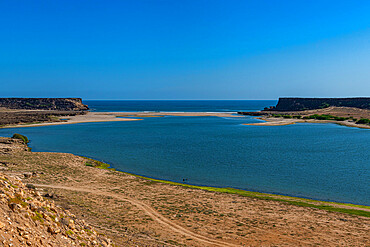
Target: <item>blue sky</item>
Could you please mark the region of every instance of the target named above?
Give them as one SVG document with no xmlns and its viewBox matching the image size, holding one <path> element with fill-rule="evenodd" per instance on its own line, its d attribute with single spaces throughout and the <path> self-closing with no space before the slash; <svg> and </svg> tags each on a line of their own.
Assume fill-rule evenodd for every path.
<svg viewBox="0 0 370 247">
<path fill-rule="evenodd" d="M 67 1 L 27 1 L 0 1 L 0 97 L 81 97 L 85 99 L 276 99 L 281 96 L 325 97 L 370 96 L 370 1 L 283 1 L 212 0 L 124 1 Z"/>
</svg>

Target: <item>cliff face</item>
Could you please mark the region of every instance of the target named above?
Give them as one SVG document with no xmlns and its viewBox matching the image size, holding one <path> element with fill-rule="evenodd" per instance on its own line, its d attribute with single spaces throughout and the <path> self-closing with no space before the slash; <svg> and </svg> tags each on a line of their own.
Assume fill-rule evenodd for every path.
<svg viewBox="0 0 370 247">
<path fill-rule="evenodd" d="M 39 110 L 46 110 L 67 111 L 84 111 L 89 109 L 88 106 L 83 104 L 81 98 L 0 98 L 0 107 L 4 107 L 10 109 L 16 109 Z"/>
<path fill-rule="evenodd" d="M 353 107 L 363 109 L 370 109 L 370 97 L 362 98 L 280 98 L 276 107 L 271 109 L 277 111 L 293 111 L 310 110 L 326 108 L 330 106 L 343 107 Z"/>
</svg>

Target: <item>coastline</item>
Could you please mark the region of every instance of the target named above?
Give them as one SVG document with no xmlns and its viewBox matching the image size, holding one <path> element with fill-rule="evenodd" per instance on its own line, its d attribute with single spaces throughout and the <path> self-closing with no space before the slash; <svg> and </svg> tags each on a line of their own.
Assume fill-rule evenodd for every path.
<svg viewBox="0 0 370 247">
<path fill-rule="evenodd" d="M 368 232 L 370 225 L 370 207 L 341 203 L 325 202 L 307 199 L 226 188 L 221 188 L 184 184 L 144 177 L 113 170 L 108 164 L 95 160 L 66 153 L 31 152 L 25 150 L 24 146 L 10 151 L 5 143 L 3 150 L 9 153 L 0 152 L 0 165 L 2 172 L 12 176 L 21 177 L 25 184 L 35 186 L 40 193 L 48 196 L 58 205 L 65 207 L 78 217 L 83 219 L 99 231 L 106 235 L 120 246 L 169 246 L 174 245 L 197 246 L 283 245 L 293 246 L 337 243 L 341 245 L 348 245 L 352 243 L 365 243 L 369 241 Z"/>
<path fill-rule="evenodd" d="M 355 204 L 351 203 L 330 201 L 326 201 L 301 197 L 291 196 L 279 194 L 274 194 L 262 192 L 251 191 L 227 187 L 220 187 L 208 186 L 196 185 L 188 184 L 153 178 L 143 176 L 132 173 L 117 170 L 111 166 L 107 168 L 98 168 L 101 169 L 109 169 L 146 180 L 167 184 L 175 186 L 179 186 L 206 191 L 238 195 L 242 196 L 266 200 L 277 201 L 288 203 L 294 205 L 305 207 L 320 208 L 329 211 L 345 213 L 362 216 L 370 217 L 370 206 L 368 205 Z M 349 211 L 339 209 L 339 208 L 350 209 Z M 357 208 L 361 208 L 363 210 L 357 210 Z"/>
<path fill-rule="evenodd" d="M 121 118 L 117 117 L 117 114 L 113 112 L 102 113 L 98 112 L 88 112 L 84 115 L 68 116 L 62 117 L 58 117 L 58 120 L 65 119 L 67 120 L 52 122 L 30 123 L 28 123 L 12 125 L 1 126 L 0 128 L 9 128 L 32 127 L 47 126 L 58 125 L 74 124 L 81 123 L 102 122 L 106 122 L 129 121 L 138 121 L 143 119 L 127 118 Z"/>
<path fill-rule="evenodd" d="M 155 117 L 174 116 L 197 117 L 211 116 L 218 117 L 241 117 L 243 116 L 233 115 L 237 112 L 228 113 L 220 112 L 88 112 L 84 115 L 69 116 L 57 117 L 58 121 L 52 122 L 30 123 L 24 123 L 12 125 L 8 125 L 0 126 L 0 128 L 9 128 L 32 127 L 48 126 L 57 125 L 61 125 L 82 123 L 105 122 L 133 121 L 138 121 L 143 120 L 143 118 Z"/>
<path fill-rule="evenodd" d="M 309 203 L 334 205 L 340 207 L 346 207 L 350 209 L 356 208 L 360 208 L 365 209 L 369 214 L 365 217 L 370 217 L 370 209 L 370 205 L 366 205 L 350 203 L 346 202 L 328 201 L 321 200 L 310 198 L 300 197 L 275 193 L 262 192 L 256 191 L 252 191 L 240 189 L 229 187 L 221 187 L 201 185 L 197 185 L 186 183 L 174 182 L 174 181 L 155 178 L 144 176 L 137 174 L 129 172 L 118 170 L 109 164 L 96 159 L 80 156 L 80 157 L 91 161 L 96 163 L 97 165 L 92 167 L 100 169 L 108 170 L 125 174 L 146 180 L 167 184 L 208 191 L 232 194 L 243 196 L 256 198 L 268 200 L 274 200 L 283 201 L 288 203 L 293 201 L 300 201 Z M 316 205 L 301 205 L 304 206 L 311 206 L 315 207 Z"/>
<path fill-rule="evenodd" d="M 327 123 L 331 123 L 348 127 L 352 127 L 366 129 L 370 129 L 370 125 L 357 124 L 353 122 L 345 121 L 326 120 L 302 119 L 290 119 L 271 117 L 257 117 L 256 119 L 262 120 L 266 122 L 252 123 L 247 123 L 242 125 L 259 126 L 279 126 L 290 125 L 300 123 L 319 123 L 323 124 Z"/>
</svg>

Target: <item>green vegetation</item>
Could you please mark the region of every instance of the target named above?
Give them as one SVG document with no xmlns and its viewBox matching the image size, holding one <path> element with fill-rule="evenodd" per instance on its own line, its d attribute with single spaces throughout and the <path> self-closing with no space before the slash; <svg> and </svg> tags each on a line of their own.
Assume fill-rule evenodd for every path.
<svg viewBox="0 0 370 247">
<path fill-rule="evenodd" d="M 330 107 L 330 104 L 329 104 L 325 102 L 323 103 L 322 104 L 319 108 L 323 109 L 326 108 Z"/>
<path fill-rule="evenodd" d="M 16 194 L 16 196 L 12 198 L 9 199 L 8 204 L 14 203 L 22 205 L 23 207 L 27 207 L 28 205 L 28 203 L 24 202 L 21 197 L 20 195 Z"/>
<path fill-rule="evenodd" d="M 272 114 L 273 117 L 280 117 L 288 119 L 295 118 L 295 119 L 299 119 L 303 116 L 297 115 L 288 115 L 276 114 Z"/>
<path fill-rule="evenodd" d="M 29 142 L 28 138 L 26 136 L 19 134 L 15 133 L 12 137 L 14 139 L 18 139 L 22 140 L 25 144 L 28 144 Z"/>
<path fill-rule="evenodd" d="M 328 211 L 345 213 L 362 216 L 370 217 L 370 212 L 361 210 L 353 209 L 340 208 L 332 206 L 326 205 L 320 205 L 309 203 L 304 201 L 309 201 L 316 203 L 323 203 L 315 200 L 309 200 L 291 197 L 275 195 L 256 192 L 247 191 L 231 188 L 221 188 L 201 186 L 197 186 L 179 183 L 148 178 L 132 174 L 129 174 L 148 180 L 175 185 L 191 188 L 199 189 L 208 191 L 219 192 L 223 193 L 236 194 L 242 196 L 268 200 L 284 202 L 290 204 L 298 206 L 310 207 L 319 209 L 323 209 Z M 370 207 L 367 206 L 357 205 L 361 208 L 365 208 L 369 209 Z M 305 200 L 303 201 L 297 201 L 297 199 L 300 200 Z M 339 204 L 342 205 L 348 205 L 346 204 Z M 352 206 L 358 206 L 356 205 L 351 205 Z"/>
<path fill-rule="evenodd" d="M 42 214 L 38 213 L 40 212 L 35 211 L 34 213 L 36 214 L 33 216 L 31 216 L 31 219 L 35 221 L 37 220 L 41 222 L 42 224 L 44 221 Z"/>
<path fill-rule="evenodd" d="M 88 160 L 89 161 L 85 162 L 85 165 L 88 166 L 97 168 L 102 169 L 110 170 L 115 171 L 115 169 L 114 168 L 110 168 L 110 165 L 106 163 L 100 161 L 94 160 L 86 157 L 82 157 Z"/>
<path fill-rule="evenodd" d="M 359 124 L 370 124 L 370 119 L 362 118 L 355 123 Z"/>
<path fill-rule="evenodd" d="M 331 115 L 324 114 L 320 115 L 319 114 L 316 114 L 312 115 L 303 117 L 303 119 L 308 119 L 325 120 L 329 120 L 342 121 L 347 120 L 350 118 L 348 117 L 339 117 Z"/>
<path fill-rule="evenodd" d="M 172 185 L 185 187 L 194 189 L 198 189 L 206 191 L 223 193 L 234 194 L 246 197 L 255 198 L 266 200 L 276 201 L 283 202 L 289 204 L 298 206 L 315 208 L 333 212 L 345 213 L 359 216 L 370 217 L 370 211 L 361 210 L 361 208 L 369 210 L 370 206 L 350 204 L 348 203 L 342 203 L 321 201 L 302 198 L 287 196 L 264 193 L 248 191 L 238 189 L 230 188 L 223 188 L 203 186 L 199 186 L 169 181 L 150 178 L 126 172 L 121 172 L 123 173 L 137 177 L 149 181 L 144 184 L 149 185 L 153 185 L 157 183 L 163 183 Z M 94 160 L 89 158 L 83 157 L 89 161 L 84 164 L 87 166 L 89 166 L 102 169 L 106 169 L 115 171 L 114 167 L 109 169 L 110 165 L 99 161 Z M 345 206 L 358 208 L 360 209 L 352 209 L 337 207 L 338 206 Z M 328 204 L 337 205 L 337 206 L 326 205 Z"/>
<path fill-rule="evenodd" d="M 225 193 L 232 194 L 236 194 L 242 196 L 256 198 L 266 200 L 278 201 L 287 203 L 293 205 L 328 210 L 326 211 L 338 212 L 361 216 L 370 217 L 370 212 L 361 210 L 341 208 L 333 206 L 325 205 L 321 203 L 327 203 L 355 207 L 361 208 L 370 209 L 370 207 L 368 206 L 350 204 L 329 202 L 325 202 L 300 198 L 262 193 L 242 190 L 238 189 L 230 188 L 222 188 L 202 186 L 198 186 L 185 184 L 169 181 L 154 179 L 128 173 L 125 173 L 131 175 L 147 180 L 163 183 L 180 186 L 208 191 Z M 314 203 L 308 203 L 312 201 Z"/>
</svg>

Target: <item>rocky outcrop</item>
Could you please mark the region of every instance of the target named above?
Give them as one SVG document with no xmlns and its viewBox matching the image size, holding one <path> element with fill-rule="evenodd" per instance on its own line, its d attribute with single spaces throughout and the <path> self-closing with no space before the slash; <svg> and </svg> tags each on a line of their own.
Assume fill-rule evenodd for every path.
<svg viewBox="0 0 370 247">
<path fill-rule="evenodd" d="M 4 175 L 0 172 L 0 246 L 95 246 L 112 246 L 111 241 L 105 237 L 99 234 L 83 220 L 78 219 L 75 215 L 64 209 L 56 205 L 52 200 L 46 199 L 36 190 L 32 184 L 23 184 L 18 178 Z"/>
<path fill-rule="evenodd" d="M 41 111 L 33 110 L 34 111 L 26 110 L 10 110 L 6 111 L 0 111 L 0 127 L 3 125 L 13 125 L 25 123 L 30 123 L 53 122 L 60 122 L 59 118 L 64 117 L 68 118 L 69 116 L 82 115 L 86 113 L 86 111 L 53 111 L 45 110 Z"/>
<path fill-rule="evenodd" d="M 279 98 L 278 104 L 274 107 L 264 109 L 267 111 L 299 111 L 308 110 L 321 109 L 326 108 L 331 106 L 340 107 L 351 107 L 363 109 L 370 109 L 370 97 L 361 97 L 357 98 Z"/>
<path fill-rule="evenodd" d="M 0 98 L 0 107 L 11 109 L 16 109 L 39 110 L 46 110 L 67 111 L 85 111 L 89 109 L 88 106 L 83 104 L 81 98 Z"/>
</svg>

